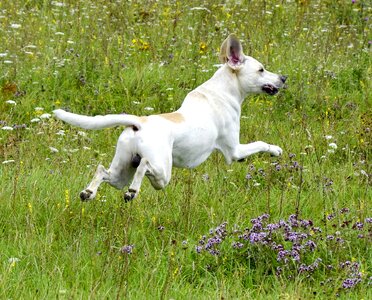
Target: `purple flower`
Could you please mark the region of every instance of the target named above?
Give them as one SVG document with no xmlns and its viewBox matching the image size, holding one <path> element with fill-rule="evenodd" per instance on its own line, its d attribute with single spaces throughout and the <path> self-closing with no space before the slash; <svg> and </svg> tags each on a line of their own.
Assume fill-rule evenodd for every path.
<svg viewBox="0 0 372 300">
<path fill-rule="evenodd" d="M 302 227 L 306 229 L 307 228 L 310 226 L 314 225 L 313 224 L 312 220 L 301 220 L 300 223 Z"/>
<path fill-rule="evenodd" d="M 365 223 L 367 223 L 371 224 L 372 222 L 372 218 L 366 218 L 365 221 Z"/>
<path fill-rule="evenodd" d="M 361 282 L 361 279 L 359 278 L 348 278 L 343 281 L 342 286 L 345 289 L 349 289 L 354 288 L 357 284 Z"/>
<path fill-rule="evenodd" d="M 249 173 L 247 173 L 245 177 L 247 180 L 251 180 L 253 178 L 251 174 Z"/>
<path fill-rule="evenodd" d="M 128 254 L 132 254 L 132 252 L 134 247 L 133 243 L 132 245 L 126 245 L 122 247 L 120 251 L 122 252 L 120 253 L 126 254 L 124 253 Z"/>
<path fill-rule="evenodd" d="M 331 214 L 327 216 L 327 220 L 329 220 L 329 221 L 333 219 L 335 216 L 335 214 L 331 213 L 333 214 Z"/>
<path fill-rule="evenodd" d="M 296 261 L 300 261 L 300 256 L 299 252 L 295 251 L 297 250 L 292 250 L 291 253 L 292 258 Z"/>
<path fill-rule="evenodd" d="M 287 256 L 289 255 L 289 251 L 285 250 L 280 250 L 278 253 L 277 257 L 277 261 L 279 262 L 282 261 L 286 264 L 288 261 Z"/>
<path fill-rule="evenodd" d="M 362 230 L 364 226 L 365 225 L 361 222 L 357 222 L 353 225 L 353 229 Z"/>
<path fill-rule="evenodd" d="M 340 211 L 341 214 L 347 213 L 351 210 L 348 208 L 342 208 Z"/>
<path fill-rule="evenodd" d="M 277 230 L 279 228 L 279 224 L 267 224 L 266 228 L 265 229 L 271 232 Z"/>
<path fill-rule="evenodd" d="M 236 249 L 240 249 L 244 247 L 244 244 L 239 242 L 234 242 L 232 245 L 233 248 Z"/>
<path fill-rule="evenodd" d="M 201 253 L 203 249 L 202 246 L 196 246 L 195 249 L 198 254 L 200 254 Z"/>
<path fill-rule="evenodd" d="M 249 237 L 250 241 L 252 244 L 256 243 L 261 242 L 266 238 L 267 234 L 268 233 L 262 232 L 258 233 L 252 232 Z"/>
<path fill-rule="evenodd" d="M 315 250 L 316 246 L 315 242 L 311 241 L 313 240 L 309 240 L 305 243 L 305 247 L 306 245 L 310 250 L 311 251 L 313 252 Z"/>
</svg>

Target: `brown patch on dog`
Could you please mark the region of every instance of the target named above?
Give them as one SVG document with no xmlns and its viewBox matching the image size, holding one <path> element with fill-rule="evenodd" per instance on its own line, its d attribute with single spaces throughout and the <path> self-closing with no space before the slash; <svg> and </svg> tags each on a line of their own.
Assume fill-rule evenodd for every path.
<svg viewBox="0 0 372 300">
<path fill-rule="evenodd" d="M 140 122 L 142 123 L 146 123 L 147 121 L 147 117 L 145 116 L 140 116 L 142 117 L 138 117 Z"/>
<path fill-rule="evenodd" d="M 159 116 L 168 120 L 175 123 L 180 123 L 184 122 L 184 118 L 182 114 L 175 112 L 173 113 L 167 113 L 159 115 Z"/>
</svg>

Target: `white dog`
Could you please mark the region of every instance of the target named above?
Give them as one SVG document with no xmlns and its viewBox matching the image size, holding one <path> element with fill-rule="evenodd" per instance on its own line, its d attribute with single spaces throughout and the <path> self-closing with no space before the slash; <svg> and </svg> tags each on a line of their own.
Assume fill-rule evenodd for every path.
<svg viewBox="0 0 372 300">
<path fill-rule="evenodd" d="M 91 117 L 70 113 L 60 109 L 53 111 L 56 117 L 70 124 L 87 129 L 99 129 L 121 125 L 126 127 L 120 136 L 117 144 L 115 156 L 108 171 L 100 164 L 92 181 L 80 195 L 81 200 L 86 201 L 94 198 L 101 183 L 106 182 L 121 190 L 130 183 L 128 190 L 124 195 L 125 202 L 137 197 L 143 179 L 146 174 L 155 189 L 162 189 L 168 184 L 171 178 L 172 165 L 184 168 L 193 168 L 205 161 L 215 149 L 220 150 L 228 164 L 236 160 L 241 160 L 250 155 L 260 152 L 267 152 L 276 156 L 280 155 L 283 151 L 280 147 L 259 141 L 247 144 L 239 144 L 241 105 L 247 94 L 258 93 L 276 94 L 279 88 L 283 87 L 286 77 L 272 73 L 264 69 L 263 65 L 252 57 L 243 55 L 241 43 L 232 33 L 221 45 L 220 60 L 223 64 L 210 79 L 189 93 L 186 97 L 182 105 L 177 111 L 170 113 L 140 117 L 132 115 L 118 114 Z"/>
</svg>

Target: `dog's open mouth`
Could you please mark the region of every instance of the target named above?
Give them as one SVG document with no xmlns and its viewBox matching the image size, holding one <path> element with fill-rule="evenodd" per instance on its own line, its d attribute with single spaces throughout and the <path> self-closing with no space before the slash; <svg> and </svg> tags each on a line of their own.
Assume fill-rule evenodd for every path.
<svg viewBox="0 0 372 300">
<path fill-rule="evenodd" d="M 262 86 L 262 90 L 266 93 L 270 95 L 276 95 L 274 94 L 278 93 L 279 89 L 273 85 L 269 84 L 266 84 Z"/>
</svg>

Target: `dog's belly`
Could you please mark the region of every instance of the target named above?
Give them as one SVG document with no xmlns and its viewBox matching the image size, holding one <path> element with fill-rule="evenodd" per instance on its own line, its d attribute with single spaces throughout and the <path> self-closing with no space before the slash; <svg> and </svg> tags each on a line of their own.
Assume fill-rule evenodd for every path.
<svg viewBox="0 0 372 300">
<path fill-rule="evenodd" d="M 197 138 L 189 139 L 173 145 L 172 157 L 173 159 L 173 166 L 181 168 L 193 168 L 199 165 L 206 160 L 214 149 L 214 144 L 210 141 L 208 144 L 208 140 L 201 140 Z"/>
</svg>

